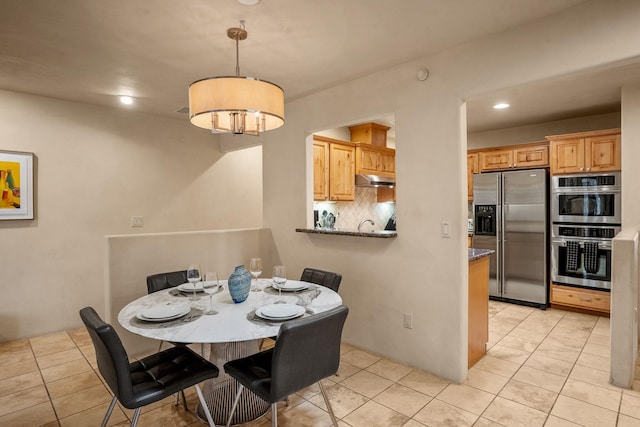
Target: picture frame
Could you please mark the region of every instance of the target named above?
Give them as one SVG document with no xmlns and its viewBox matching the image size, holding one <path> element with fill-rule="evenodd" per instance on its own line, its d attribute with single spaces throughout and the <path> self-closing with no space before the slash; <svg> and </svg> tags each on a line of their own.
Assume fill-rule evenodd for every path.
<svg viewBox="0 0 640 427">
<path fill-rule="evenodd" d="M 34 186 L 33 153 L 8 151 L 0 150 L 0 220 L 21 220 L 34 218 Z"/>
</svg>

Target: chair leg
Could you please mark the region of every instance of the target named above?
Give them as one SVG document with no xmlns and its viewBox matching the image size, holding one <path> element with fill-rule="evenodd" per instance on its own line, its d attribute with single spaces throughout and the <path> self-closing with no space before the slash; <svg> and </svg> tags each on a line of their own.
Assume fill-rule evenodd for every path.
<svg viewBox="0 0 640 427">
<path fill-rule="evenodd" d="M 331 417 L 332 421 L 334 427 L 338 427 L 338 424 L 327 395 L 321 381 L 318 381 L 318 383 L 326 405 L 329 413 Z"/>
<path fill-rule="evenodd" d="M 271 426 L 273 427 L 277 427 L 277 403 L 272 403 L 271 406 L 272 419 Z"/>
<path fill-rule="evenodd" d="M 101 424 L 101 427 L 106 427 L 108 421 L 111 415 L 116 403 L 117 399 L 118 398 L 114 395 L 103 420 Z"/>
<path fill-rule="evenodd" d="M 131 427 L 136 427 L 140 415 L 141 409 L 142 408 L 136 408 L 134 412 L 131 424 Z"/>
<path fill-rule="evenodd" d="M 206 417 L 210 427 L 215 427 L 215 424 L 212 418 L 210 411 L 202 393 L 202 392 L 198 384 L 195 385 L 195 386 L 197 394 L 201 404 L 202 404 Z"/>
<path fill-rule="evenodd" d="M 227 422 L 226 427 L 229 427 L 230 425 L 231 420 L 234 414 L 242 392 L 244 388 L 243 384 L 238 384 L 238 391 L 233 402 L 232 408 Z"/>
<path fill-rule="evenodd" d="M 183 403 L 183 407 L 185 411 L 188 411 L 187 401 L 186 397 L 184 393 L 184 390 L 182 390 L 181 389 L 180 394 L 182 398 Z"/>
</svg>

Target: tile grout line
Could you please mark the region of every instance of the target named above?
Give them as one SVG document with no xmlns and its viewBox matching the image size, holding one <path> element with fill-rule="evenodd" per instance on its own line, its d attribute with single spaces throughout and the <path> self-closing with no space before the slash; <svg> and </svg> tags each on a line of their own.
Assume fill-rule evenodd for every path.
<svg viewBox="0 0 640 427">
<path fill-rule="evenodd" d="M 52 408 L 56 423 L 60 426 L 59 416 L 55 406 L 53 403 L 53 399 L 50 393 L 49 388 L 42 373 L 42 370 L 39 363 L 32 345 L 31 343 L 31 339 L 28 340 L 30 350 L 31 350 L 37 370 L 42 380 L 42 384 L 44 387 L 47 394 L 48 402 Z"/>
</svg>

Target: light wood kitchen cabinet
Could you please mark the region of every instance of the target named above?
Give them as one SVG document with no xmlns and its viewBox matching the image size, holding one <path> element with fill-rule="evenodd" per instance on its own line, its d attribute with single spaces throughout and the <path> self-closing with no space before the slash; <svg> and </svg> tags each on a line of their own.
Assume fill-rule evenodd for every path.
<svg viewBox="0 0 640 427">
<path fill-rule="evenodd" d="M 489 269 L 489 257 L 487 256 L 469 262 L 468 271 L 468 367 L 472 366 L 480 360 L 486 353 L 486 347 L 488 340 L 488 315 L 489 295 L 488 291 Z"/>
<path fill-rule="evenodd" d="M 314 201 L 353 201 L 355 197 L 355 144 L 330 138 L 314 135 L 313 152 L 314 174 Z"/>
<path fill-rule="evenodd" d="M 395 202 L 396 200 L 396 192 L 395 187 L 391 188 L 387 187 L 379 187 L 381 188 L 377 188 L 377 202 L 380 203 L 391 202 Z"/>
<path fill-rule="evenodd" d="M 610 292 L 587 289 L 551 284 L 551 290 L 550 301 L 553 307 L 574 309 L 592 311 L 608 314 L 610 311 Z"/>
<path fill-rule="evenodd" d="M 563 174 L 587 172 L 596 172 L 617 171 L 621 170 L 621 138 L 620 129 L 611 129 L 609 130 L 549 136 L 551 151 L 551 174 Z"/>
<path fill-rule="evenodd" d="M 479 172 L 479 157 L 477 153 L 473 153 L 471 154 L 467 154 L 467 174 L 468 200 L 471 201 L 473 200 L 473 174 Z"/>
<path fill-rule="evenodd" d="M 387 133 L 391 127 L 375 123 L 364 123 L 366 124 L 357 125 L 349 127 L 351 142 L 358 142 L 375 146 L 386 147 Z"/>
<path fill-rule="evenodd" d="M 395 177 L 395 150 L 389 148 L 377 146 L 373 146 L 369 144 L 357 143 L 356 146 L 356 174 L 368 174 L 389 177 Z"/>
<path fill-rule="evenodd" d="M 548 143 L 543 143 L 527 144 L 484 150 L 479 152 L 479 167 L 481 172 L 511 169 L 517 169 L 549 166 L 549 148 Z"/>
<path fill-rule="evenodd" d="M 314 139 L 313 146 L 314 189 L 314 201 L 322 201 L 329 200 L 329 143 L 325 141 L 319 141 Z"/>
<path fill-rule="evenodd" d="M 330 143 L 329 170 L 329 199 L 332 201 L 353 201 L 355 197 L 355 164 L 354 160 L 355 154 L 355 149 L 354 144 Z"/>
</svg>

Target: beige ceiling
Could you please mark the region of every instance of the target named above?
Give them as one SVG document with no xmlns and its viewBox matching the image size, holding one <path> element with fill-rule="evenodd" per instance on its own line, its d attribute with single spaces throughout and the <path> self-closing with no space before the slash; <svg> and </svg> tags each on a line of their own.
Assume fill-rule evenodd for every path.
<svg viewBox="0 0 640 427">
<path fill-rule="evenodd" d="M 235 74 L 235 45 L 226 35 L 226 29 L 245 19 L 249 38 L 240 44 L 240 74 L 269 80 L 283 87 L 288 101 L 392 65 L 429 55 L 465 42 L 561 11 L 578 4 L 584 0 L 264 0 L 256 6 L 245 6 L 230 0 L 0 0 L 0 88 L 99 105 L 117 105 L 117 95 L 128 94 L 138 98 L 134 108 L 139 111 L 185 119 L 176 110 L 187 105 L 187 86 L 201 77 Z M 499 94 L 491 94 L 469 101 L 470 129 L 481 130 L 518 124 L 534 118 L 547 119 L 563 115 L 615 108 L 619 103 L 619 81 L 606 78 L 597 73 L 521 88 L 512 88 Z M 488 102 L 511 95 L 512 104 L 527 107 L 498 116 L 484 107 Z M 567 90 L 573 99 L 553 106 L 542 95 L 543 90 Z M 639 75 L 637 68 L 617 71 L 616 79 L 630 79 L 629 73 Z"/>
</svg>

